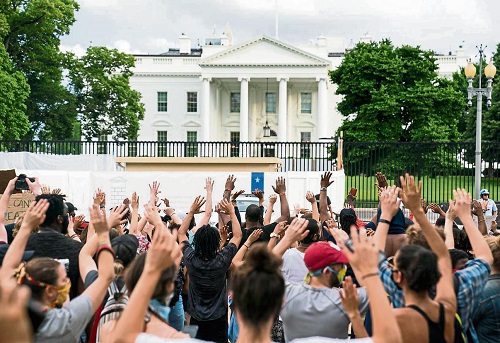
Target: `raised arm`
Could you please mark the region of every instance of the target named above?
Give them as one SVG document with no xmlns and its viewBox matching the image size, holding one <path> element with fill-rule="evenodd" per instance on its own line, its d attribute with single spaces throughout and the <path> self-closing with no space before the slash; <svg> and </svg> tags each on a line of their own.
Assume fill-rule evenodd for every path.
<svg viewBox="0 0 500 343">
<path fill-rule="evenodd" d="M 319 208 L 320 219 L 321 223 L 322 223 L 330 218 L 330 216 L 328 212 L 327 199 L 327 189 L 334 181 L 330 181 L 332 174 L 331 172 L 325 172 L 321 177 L 320 185 Z"/>
<path fill-rule="evenodd" d="M 400 177 L 401 184 L 403 189 L 400 193 L 402 200 L 405 205 L 413 214 L 415 220 L 421 228 L 424 236 L 432 251 L 437 255 L 439 271 L 441 272 L 442 276 L 438 282 L 437 286 L 436 299 L 445 302 L 450 306 L 456 308 L 456 296 L 454 290 L 452 274 L 452 267 L 450 255 L 447 247 L 435 229 L 433 224 L 431 224 L 427 218 L 421 205 L 421 198 L 422 180 L 417 185 L 413 176 L 406 174 L 405 178 Z M 469 208 L 469 219 L 470 217 L 470 206 Z"/>
<path fill-rule="evenodd" d="M 198 228 L 209 223 L 210 221 L 211 216 L 212 212 L 212 206 L 213 202 L 212 195 L 213 190 L 214 182 L 209 176 L 206 180 L 206 186 L 205 184 L 206 193 L 206 197 L 205 212 L 203 216 L 197 226 L 197 228 Z"/>
<path fill-rule="evenodd" d="M 140 292 L 132 292 L 127 305 L 113 329 L 111 325 L 105 326 L 103 336 L 109 337 L 108 342 L 123 343 L 133 343 L 139 334 L 143 332 L 144 326 L 144 315 L 157 285 L 164 270 L 169 268 L 174 265 L 178 267 L 182 256 L 181 250 L 176 241 L 178 238 L 167 229 L 162 228 L 155 233 L 152 244 L 147 253 L 144 269 L 136 285 Z"/>
<path fill-rule="evenodd" d="M 80 251 L 79 256 L 79 268 L 80 276 L 84 282 L 86 277 L 89 272 L 94 270 L 98 271 L 97 265 L 93 258 L 98 248 L 99 243 L 98 242 L 98 237 L 95 233 L 92 237 L 88 237 L 86 243 Z"/>
<path fill-rule="evenodd" d="M 49 203 L 46 199 L 42 199 L 37 202 L 33 201 L 28 208 L 24 216 L 24 218 L 19 231 L 12 243 L 9 247 L 3 261 L 3 263 L 0 274 L 0 279 L 5 280 L 13 276 L 15 270 L 21 262 L 24 250 L 25 250 L 28 239 L 33 229 L 39 226 L 45 220 L 46 212 L 49 207 Z"/>
<path fill-rule="evenodd" d="M 150 194 L 149 201 L 150 206 L 156 206 L 158 202 L 158 194 L 162 193 L 161 192 L 159 189 L 160 185 L 160 183 L 156 181 L 152 181 L 154 182 L 150 185 L 149 186 L 150 190 Z"/>
<path fill-rule="evenodd" d="M 111 246 L 109 236 L 110 227 L 108 225 L 105 212 L 100 211 L 99 206 L 95 205 L 89 209 L 90 215 L 90 219 L 93 224 L 96 233 L 98 246 L 97 251 L 97 262 L 98 278 L 82 293 L 90 297 L 92 304 L 92 312 L 93 314 L 102 303 L 109 285 L 112 281 L 114 277 L 114 252 Z"/>
<path fill-rule="evenodd" d="M 470 214 L 471 203 L 472 201 L 471 196 L 464 189 L 458 189 L 454 191 L 455 202 L 454 205 L 454 210 L 459 218 L 461 220 L 470 242 L 476 259 L 482 259 L 491 265 L 493 262 L 493 257 L 488 245 L 480 231 L 475 226 Z"/>
<path fill-rule="evenodd" d="M 220 203 L 221 209 L 228 213 L 230 217 L 232 228 L 232 233 L 233 235 L 229 243 L 235 244 L 237 248 L 238 247 L 241 241 L 242 237 L 242 232 L 241 227 L 235 213 L 235 210 L 233 206 L 230 202 L 225 199 L 222 199 Z"/>
<path fill-rule="evenodd" d="M 284 237 L 280 241 L 271 251 L 276 255 L 282 257 L 286 250 L 291 247 L 294 243 L 303 239 L 309 234 L 309 230 L 306 230 L 308 223 L 307 219 L 299 218 L 295 218 L 289 226 L 285 233 Z"/>
<path fill-rule="evenodd" d="M 454 207 L 450 206 L 445 214 L 445 222 L 444 229 L 445 239 L 445 243 L 448 249 L 454 249 L 454 244 L 453 227 L 454 219 L 456 218 L 456 214 L 454 213 L 453 208 Z"/>
<path fill-rule="evenodd" d="M 230 199 L 231 193 L 234 189 L 236 180 L 236 178 L 234 178 L 234 175 L 229 175 L 225 183 L 225 189 L 223 194 L 223 198 L 229 201 Z"/>
<path fill-rule="evenodd" d="M 5 226 L 5 215 L 7 211 L 9 201 L 11 196 L 15 191 L 15 184 L 17 180 L 17 176 L 15 178 L 10 180 L 0 200 L 0 240 L 8 244 L 8 235 Z"/>
<path fill-rule="evenodd" d="M 390 224 L 394 215 L 398 212 L 401 201 L 402 200 L 398 200 L 398 194 L 400 189 L 395 186 L 381 189 L 380 199 L 381 213 L 379 221 L 377 225 L 377 229 L 374 235 L 374 243 L 381 251 L 385 251 L 385 247 Z"/>
<path fill-rule="evenodd" d="M 254 242 L 258 240 L 262 233 L 262 229 L 257 229 L 252 232 L 249 236 L 246 241 L 238 251 L 236 255 L 234 256 L 230 269 L 236 269 L 242 266 L 244 257 L 251 246 Z"/>
<path fill-rule="evenodd" d="M 476 200 L 473 200 L 473 207 L 472 214 L 476 215 L 477 216 L 478 224 L 478 228 L 481 233 L 484 237 L 488 235 L 488 230 L 485 219 L 481 204 Z"/>
<path fill-rule="evenodd" d="M 138 228 L 138 216 L 139 200 L 139 196 L 138 196 L 135 191 L 132 195 L 131 200 L 131 212 L 130 223 L 129 234 L 130 234 L 134 235 L 139 233 Z"/>
<path fill-rule="evenodd" d="M 312 218 L 317 221 L 319 222 L 320 218 L 319 210 L 317 205 L 316 203 L 316 199 L 313 193 L 309 191 L 306 194 L 306 200 L 311 204 L 312 208 Z"/>
<path fill-rule="evenodd" d="M 205 200 L 201 195 L 197 197 L 196 197 L 190 208 L 190 209 L 188 213 L 182 222 L 182 223 L 178 231 L 178 238 L 180 243 L 185 242 L 183 241 L 188 241 L 188 237 L 187 234 L 191 221 L 194 216 L 195 213 L 199 212 L 200 208 L 205 204 Z"/>
<path fill-rule="evenodd" d="M 277 198 L 277 194 L 272 194 L 269 196 L 269 200 L 267 206 L 266 212 L 265 212 L 263 224 L 266 225 L 270 224 L 272 216 L 274 205 L 276 202 Z"/>
<path fill-rule="evenodd" d="M 278 177 L 276 181 L 276 186 L 271 186 L 277 195 L 278 193 L 280 200 L 281 212 L 281 216 L 274 222 L 279 222 L 285 220 L 285 221 L 289 219 L 290 217 L 290 211 L 288 201 L 286 195 L 286 183 L 284 178 L 282 177 Z"/>
</svg>

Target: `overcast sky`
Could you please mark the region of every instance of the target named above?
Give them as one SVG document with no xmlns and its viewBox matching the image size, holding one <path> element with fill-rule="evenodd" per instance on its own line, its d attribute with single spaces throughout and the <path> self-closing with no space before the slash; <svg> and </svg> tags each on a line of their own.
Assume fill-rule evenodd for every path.
<svg viewBox="0 0 500 343">
<path fill-rule="evenodd" d="M 347 45 L 351 39 L 355 42 L 367 31 L 376 40 L 389 37 L 396 45 L 409 44 L 443 53 L 454 51 L 462 42 L 469 53 L 475 55 L 475 46 L 481 44 L 489 46 L 486 50 L 489 59 L 500 40 L 500 0 L 278 0 L 279 26 L 279 39 L 289 43 L 304 44 L 321 35 L 344 37 Z M 231 26 L 236 45 L 262 35 L 275 36 L 276 0 L 79 0 L 80 8 L 70 34 L 62 39 L 62 50 L 70 49 L 80 54 L 91 44 L 118 48 L 122 51 L 133 53 L 161 53 L 172 47 L 178 47 L 178 37 L 182 32 L 192 38 L 194 46 L 215 32 L 222 33 L 227 23 Z"/>
</svg>

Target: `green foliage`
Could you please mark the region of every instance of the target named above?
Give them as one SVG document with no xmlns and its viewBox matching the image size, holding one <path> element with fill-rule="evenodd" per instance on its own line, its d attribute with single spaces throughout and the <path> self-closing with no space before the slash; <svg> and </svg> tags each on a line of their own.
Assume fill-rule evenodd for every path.
<svg viewBox="0 0 500 343">
<path fill-rule="evenodd" d="M 81 118 L 81 131 L 87 140 L 102 135 L 112 135 L 114 139 L 123 139 L 134 140 L 138 138 L 139 120 L 143 119 L 145 110 L 144 106 L 140 101 L 141 97 L 140 93 L 130 88 L 131 69 L 134 65 L 134 56 L 119 52 L 115 49 L 108 49 L 104 47 L 90 47 L 85 56 L 78 58 L 71 54 L 67 54 L 66 59 L 68 68 L 69 88 L 76 97 L 77 101 L 77 110 Z"/>
<path fill-rule="evenodd" d="M 61 85 L 62 79 L 62 61 L 63 55 L 59 50 L 61 36 L 68 34 L 71 26 L 75 20 L 74 12 L 79 8 L 77 2 L 73 0 L 26 0 L 12 1 L 2 0 L 0 4 L 0 11 L 5 19 L 0 29 L 4 46 L 17 70 L 25 73 L 31 91 L 26 102 L 26 112 L 31 122 L 31 131 L 27 138 L 32 138 L 36 136 L 43 139 L 62 139 L 71 137 L 73 124 L 76 120 L 76 114 L 74 100 L 71 94 Z"/>
<path fill-rule="evenodd" d="M 2 45 L 0 45 L 0 140 L 17 140 L 24 136 L 30 129 L 29 119 L 24 113 L 26 109 L 25 101 L 29 94 L 29 88 L 24 75 L 20 72 L 15 70 L 6 51 L 4 50 Z"/>
<path fill-rule="evenodd" d="M 417 47 L 406 46 L 394 47 L 389 39 L 380 42 L 359 43 L 345 58 L 339 67 L 330 73 L 331 81 L 338 85 L 337 94 L 345 96 L 338 106 L 339 111 L 346 119 L 338 130 L 344 132 L 344 139 L 348 141 L 396 142 L 433 141 L 445 142 L 457 140 L 459 136 L 457 126 L 465 101 L 454 81 L 438 78 L 437 67 L 432 51 L 424 51 Z"/>
</svg>

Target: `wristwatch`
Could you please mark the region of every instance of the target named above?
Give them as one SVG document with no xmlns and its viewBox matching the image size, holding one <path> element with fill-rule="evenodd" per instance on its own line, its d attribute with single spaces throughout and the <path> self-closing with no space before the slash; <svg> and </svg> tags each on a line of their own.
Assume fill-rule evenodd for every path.
<svg viewBox="0 0 500 343">
<path fill-rule="evenodd" d="M 320 191 L 327 191 L 327 187 L 322 187 L 321 186 Z"/>
<path fill-rule="evenodd" d="M 279 234 L 277 234 L 273 232 L 273 233 L 270 234 L 270 238 L 274 238 L 274 237 L 279 240 L 279 236 L 280 238 Z"/>
</svg>

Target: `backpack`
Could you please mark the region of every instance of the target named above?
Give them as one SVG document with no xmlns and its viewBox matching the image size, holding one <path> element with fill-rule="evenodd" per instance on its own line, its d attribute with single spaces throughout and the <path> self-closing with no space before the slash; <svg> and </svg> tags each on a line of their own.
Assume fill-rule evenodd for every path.
<svg viewBox="0 0 500 343">
<path fill-rule="evenodd" d="M 468 342 L 467 337 L 464 333 L 462 329 L 462 321 L 460 316 L 456 311 L 455 316 L 454 326 L 455 330 L 455 335 L 454 342 L 457 343 L 466 343 Z M 454 275 L 453 274 L 454 287 L 455 295 L 459 294 L 458 293 L 459 286 L 458 282 L 458 278 Z"/>
<path fill-rule="evenodd" d="M 109 296 L 100 313 L 99 322 L 97 330 L 97 337 L 96 341 L 99 343 L 100 341 L 100 332 L 104 324 L 109 321 L 118 319 L 121 313 L 125 308 L 128 302 L 129 298 L 127 294 L 127 288 L 125 284 L 120 290 L 114 280 L 108 288 L 108 292 Z"/>
</svg>

